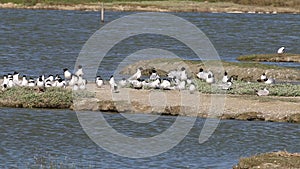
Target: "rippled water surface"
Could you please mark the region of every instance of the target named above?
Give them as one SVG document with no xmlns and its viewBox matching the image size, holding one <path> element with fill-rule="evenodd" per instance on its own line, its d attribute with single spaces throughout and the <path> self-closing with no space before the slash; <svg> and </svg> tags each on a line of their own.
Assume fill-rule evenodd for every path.
<svg viewBox="0 0 300 169">
<path fill-rule="evenodd" d="M 300 128 L 299 124 L 281 123 L 257 122 L 235 121 L 221 121 L 217 129 L 207 142 L 199 144 L 198 139 L 205 120 L 200 118 L 195 122 L 194 126 L 185 139 L 179 144 L 169 151 L 154 157 L 134 159 L 114 155 L 97 146 L 84 132 L 79 123 L 75 112 L 67 110 L 51 110 L 1 108 L 0 113 L 0 121 L 1 127 L 0 131 L 1 145 L 0 168 L 8 167 L 28 168 L 43 164 L 49 166 L 62 164 L 67 167 L 80 168 L 170 168 L 230 168 L 237 163 L 239 158 L 255 154 L 261 152 L 280 150 L 286 150 L 292 152 L 299 152 L 300 142 Z M 146 125 L 130 122 L 124 119 L 121 115 L 117 114 L 103 113 L 108 122 L 119 131 L 127 135 L 138 137 L 150 137 L 165 130 L 173 123 L 176 117 L 162 116 L 157 120 Z"/>
<path fill-rule="evenodd" d="M 292 152 L 300 152 L 300 128 L 298 124 L 236 121 L 222 121 L 216 131 L 208 141 L 202 144 L 197 143 L 205 119 L 198 119 L 190 132 L 182 142 L 169 151 L 154 157 L 135 159 L 126 158 L 111 154 L 95 144 L 84 132 L 79 123 L 75 112 L 67 110 L 23 109 L 0 108 L 0 168 L 33 168 L 41 165 L 64 165 L 71 168 L 223 168 L 230 168 L 237 162 L 240 157 L 247 156 L 262 152 L 285 150 Z M 84 43 L 104 24 L 99 24 L 99 12 L 40 10 L 22 10 L 0 9 L 0 75 L 18 71 L 22 74 L 36 76 L 43 74 L 61 74 L 64 67 L 73 68 L 77 57 Z M 236 56 L 257 53 L 273 53 L 281 46 L 286 46 L 288 53 L 300 53 L 300 23 L 299 25 L 300 15 L 283 14 L 279 15 L 237 14 L 185 13 L 173 13 L 193 23 L 205 33 L 214 45 L 222 60 L 235 61 Z M 165 36 L 148 35 L 144 37 L 133 37 L 123 41 L 121 45 L 116 46 L 116 50 L 108 53 L 109 59 L 100 66 L 99 71 L 106 78 L 112 74 L 110 68 L 118 56 L 126 56 L 132 51 L 142 49 L 146 46 L 153 47 L 160 47 L 171 50 L 185 58 L 190 58 L 192 54 L 184 50 L 184 45 Z M 104 113 L 111 125 L 126 135 L 138 137 L 150 137 L 162 132 L 172 124 L 176 117 L 162 117 L 148 125 L 142 125 L 130 122 L 122 118 L 117 114 Z M 132 13 L 128 12 L 109 12 L 105 13 L 107 22 Z M 283 66 L 300 67 L 299 64 L 288 63 Z M 125 45 L 131 45 L 131 50 Z"/>
<path fill-rule="evenodd" d="M 9 73 L 15 70 L 24 74 L 36 76 L 43 74 L 61 74 L 63 68 L 67 67 L 73 69 L 77 57 L 82 47 L 89 38 L 89 37 L 105 24 L 99 22 L 99 12 L 69 11 L 41 10 L 22 10 L 0 9 L 1 20 L 0 21 L 0 70 L 1 74 Z M 286 46 L 287 51 L 291 53 L 300 53 L 300 23 L 299 25 L 300 15 L 284 14 L 279 15 L 247 14 L 229 14 L 197 13 L 174 13 L 174 14 L 187 20 L 194 24 L 208 36 L 223 60 L 236 61 L 235 58 L 240 55 L 266 53 L 275 53 L 280 46 Z M 130 55 L 128 46 L 134 50 L 138 50 L 147 47 L 158 47 L 171 50 L 181 57 L 188 58 L 193 54 L 184 50 L 184 45 L 164 36 L 137 36 L 123 41 L 115 51 L 108 53 L 109 58 L 106 62 L 102 64 L 99 70 L 103 76 L 108 77 L 111 75 L 110 65 L 117 57 Z M 130 12 L 108 12 L 106 14 L 106 23 L 130 14 Z M 299 63 L 293 66 L 300 67 Z"/>
</svg>

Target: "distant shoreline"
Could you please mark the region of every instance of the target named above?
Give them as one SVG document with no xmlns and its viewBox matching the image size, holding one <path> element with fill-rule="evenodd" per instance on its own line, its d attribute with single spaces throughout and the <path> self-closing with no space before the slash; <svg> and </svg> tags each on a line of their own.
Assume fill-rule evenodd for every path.
<svg viewBox="0 0 300 169">
<path fill-rule="evenodd" d="M 215 3 L 204 2 L 183 1 L 143 1 L 139 2 L 122 2 L 104 3 L 105 10 L 114 11 L 131 11 L 167 12 L 194 12 L 217 13 L 249 13 L 272 14 L 283 13 L 298 14 L 300 13 L 300 9 L 296 8 L 288 7 L 260 6 L 241 5 L 232 3 L 225 2 Z M 8 2 L 10 3 L 0 3 L 0 8 L 9 9 L 17 9 L 56 10 L 70 10 L 93 11 L 100 11 L 101 5 L 100 3 L 74 4 L 56 4 L 58 5 L 38 3 L 33 5 L 16 4 Z"/>
</svg>

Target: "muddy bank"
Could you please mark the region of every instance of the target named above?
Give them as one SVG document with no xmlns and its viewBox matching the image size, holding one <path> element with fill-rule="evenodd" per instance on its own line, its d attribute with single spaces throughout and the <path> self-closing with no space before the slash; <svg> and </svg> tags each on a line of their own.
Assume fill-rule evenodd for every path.
<svg viewBox="0 0 300 169">
<path fill-rule="evenodd" d="M 299 168 L 300 164 L 300 154 L 298 153 L 289 153 L 285 151 L 281 151 L 277 152 L 273 152 L 256 155 L 249 157 L 245 158 L 241 158 L 239 162 L 236 166 L 233 167 L 233 169 L 272 169 L 295 169 Z"/>
<path fill-rule="evenodd" d="M 250 61 L 267 62 L 296 62 L 300 63 L 300 54 L 291 54 L 285 53 L 287 54 L 256 54 L 252 55 L 240 56 L 237 58 L 237 60 L 242 61 Z"/>
<path fill-rule="evenodd" d="M 211 3 L 207 2 L 183 1 L 141 1 L 137 2 L 110 2 L 104 3 L 105 10 L 118 11 L 141 11 L 164 12 L 211 12 L 218 13 L 222 12 L 231 13 L 265 13 L 269 14 L 284 13 L 300 13 L 300 9 L 296 7 L 292 6 L 288 7 L 260 6 L 243 5 L 226 2 Z M 24 5 L 26 4 L 3 3 L 0 4 L 0 8 L 26 9 L 36 9 L 59 10 L 74 10 L 97 11 L 100 9 L 100 3 L 74 4 L 48 4 L 40 3 L 32 4 Z"/>
</svg>

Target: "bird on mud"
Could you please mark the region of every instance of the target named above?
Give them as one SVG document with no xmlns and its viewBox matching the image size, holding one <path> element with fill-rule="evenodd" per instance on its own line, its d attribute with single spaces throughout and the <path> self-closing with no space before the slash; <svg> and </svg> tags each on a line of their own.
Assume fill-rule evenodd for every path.
<svg viewBox="0 0 300 169">
<path fill-rule="evenodd" d="M 120 92 L 118 90 L 118 87 L 116 83 L 115 82 L 114 77 L 112 74 L 109 81 L 110 87 L 112 92 L 116 93 Z"/>
<path fill-rule="evenodd" d="M 265 87 L 263 90 L 256 90 L 256 94 L 259 96 L 265 96 L 269 95 L 270 91 L 269 93 L 269 89 L 268 91 Z"/>
<path fill-rule="evenodd" d="M 101 76 L 97 76 L 95 80 L 96 86 L 99 88 L 103 86 L 104 82 Z"/>
<path fill-rule="evenodd" d="M 140 78 L 141 78 L 142 72 L 140 72 L 144 69 L 141 67 L 139 68 L 138 68 L 135 74 L 131 76 L 128 80 L 136 80 Z"/>
</svg>

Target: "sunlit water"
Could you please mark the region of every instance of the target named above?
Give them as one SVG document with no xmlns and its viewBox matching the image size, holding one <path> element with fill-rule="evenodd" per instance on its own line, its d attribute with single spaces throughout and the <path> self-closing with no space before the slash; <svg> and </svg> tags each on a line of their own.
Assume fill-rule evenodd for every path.
<svg viewBox="0 0 300 169">
<path fill-rule="evenodd" d="M 147 158 L 133 159 L 119 156 L 111 154 L 95 144 L 84 132 L 78 120 L 75 112 L 68 110 L 50 110 L 1 108 L 0 112 L 0 122 L 1 126 L 0 131 L 1 145 L 0 168 L 8 167 L 27 168 L 41 164 L 42 159 L 47 166 L 51 163 L 57 165 L 61 163 L 66 166 L 70 167 L 85 168 L 186 168 L 230 168 L 237 163 L 239 158 L 262 152 L 281 150 L 286 150 L 292 152 L 299 152 L 300 142 L 300 128 L 299 124 L 259 122 L 235 121 L 221 121 L 217 129 L 207 142 L 199 144 L 198 139 L 205 120 L 200 118 L 196 122 L 186 138 L 171 150 L 157 156 Z M 108 122 L 120 132 L 135 137 L 150 137 L 159 134 L 169 127 L 177 117 L 162 116 L 155 121 L 146 125 L 131 122 L 124 119 L 121 115 L 117 114 L 103 113 Z"/>
</svg>

